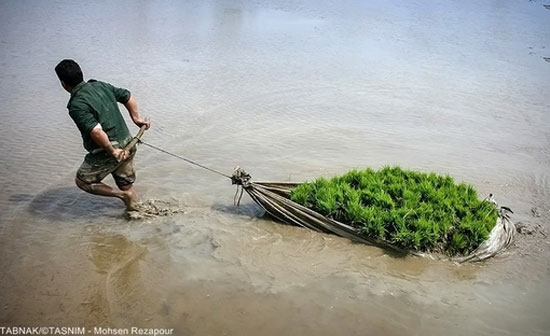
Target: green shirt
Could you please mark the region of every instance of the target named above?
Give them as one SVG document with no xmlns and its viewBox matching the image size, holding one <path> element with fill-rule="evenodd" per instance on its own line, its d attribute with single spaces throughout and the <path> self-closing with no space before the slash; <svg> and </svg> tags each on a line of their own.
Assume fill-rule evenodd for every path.
<svg viewBox="0 0 550 336">
<path fill-rule="evenodd" d="M 127 144 L 132 138 L 125 121 L 118 107 L 117 102 L 125 104 L 129 99 L 131 94 L 128 90 L 121 88 L 117 88 L 107 83 L 90 79 L 88 82 L 81 82 L 73 89 L 67 106 L 70 116 L 77 126 L 81 133 L 84 147 L 89 153 L 89 157 L 105 155 L 104 150 L 95 143 L 90 136 L 90 132 L 99 124 L 113 145 L 120 148 Z"/>
</svg>

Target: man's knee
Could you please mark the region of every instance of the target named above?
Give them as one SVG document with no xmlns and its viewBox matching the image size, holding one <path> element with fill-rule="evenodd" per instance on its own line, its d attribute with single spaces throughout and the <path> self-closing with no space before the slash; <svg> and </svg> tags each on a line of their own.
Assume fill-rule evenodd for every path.
<svg viewBox="0 0 550 336">
<path fill-rule="evenodd" d="M 128 190 L 131 188 L 132 188 L 133 184 L 129 184 L 121 185 L 117 184 L 118 188 L 123 191 L 127 191 Z"/>
<path fill-rule="evenodd" d="M 85 182 L 81 180 L 77 177 L 75 179 L 75 183 L 80 189 L 84 191 L 89 192 L 92 190 L 92 184 L 90 183 Z"/>
<path fill-rule="evenodd" d="M 117 174 L 113 173 L 113 175 L 112 173 L 115 183 L 120 190 L 125 191 L 129 190 L 132 187 L 135 180 L 135 173 L 132 172 L 131 174 Z"/>
</svg>

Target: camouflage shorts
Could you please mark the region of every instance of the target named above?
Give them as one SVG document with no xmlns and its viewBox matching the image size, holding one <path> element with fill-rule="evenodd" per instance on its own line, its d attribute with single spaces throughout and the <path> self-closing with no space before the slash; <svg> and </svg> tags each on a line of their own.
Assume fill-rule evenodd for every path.
<svg viewBox="0 0 550 336">
<path fill-rule="evenodd" d="M 133 184 L 135 181 L 136 176 L 133 161 L 136 151 L 132 150 L 129 158 L 121 162 L 116 161 L 116 159 L 106 154 L 100 159 L 95 158 L 93 159 L 87 156 L 77 172 L 77 178 L 86 183 L 99 183 L 108 175 L 111 173 L 118 187 L 124 187 Z"/>
</svg>

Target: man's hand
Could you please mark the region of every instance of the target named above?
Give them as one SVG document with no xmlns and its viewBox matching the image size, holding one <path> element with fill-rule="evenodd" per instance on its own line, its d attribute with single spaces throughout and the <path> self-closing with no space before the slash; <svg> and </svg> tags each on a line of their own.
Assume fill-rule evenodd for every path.
<svg viewBox="0 0 550 336">
<path fill-rule="evenodd" d="M 117 148 L 113 148 L 111 152 L 110 150 L 110 154 L 119 162 L 126 160 L 130 155 L 131 154 L 127 151 L 122 149 Z"/>
<path fill-rule="evenodd" d="M 90 133 L 92 140 L 99 146 L 104 149 L 107 153 L 115 158 L 119 162 L 123 161 L 130 156 L 129 152 L 122 149 L 113 147 L 107 135 L 101 127 L 95 127 Z"/>
<path fill-rule="evenodd" d="M 151 122 L 149 118 L 144 118 L 146 119 L 137 119 L 133 120 L 136 126 L 140 127 L 145 126 L 147 131 L 150 128 L 151 124 Z"/>
</svg>

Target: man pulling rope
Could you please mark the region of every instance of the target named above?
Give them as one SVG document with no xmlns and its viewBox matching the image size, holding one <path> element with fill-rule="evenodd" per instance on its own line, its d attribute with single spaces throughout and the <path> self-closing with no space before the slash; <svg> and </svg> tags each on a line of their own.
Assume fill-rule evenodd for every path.
<svg viewBox="0 0 550 336">
<path fill-rule="evenodd" d="M 140 118 L 138 110 L 137 102 L 128 90 L 115 87 L 107 83 L 95 80 L 83 81 L 83 75 L 80 67 L 74 60 L 64 59 L 55 67 L 55 71 L 64 89 L 71 94 L 67 107 L 70 115 L 81 133 L 84 147 L 88 152 L 76 174 L 75 183 L 81 189 L 91 194 L 118 198 L 124 201 L 127 210 L 135 210 L 138 198 L 133 186 L 136 176 L 133 161 L 136 151 L 135 144 L 117 104 L 122 102 L 135 125 L 144 129 L 149 129 L 151 124 L 149 120 Z M 112 187 L 101 182 L 108 174 L 112 174 L 118 189 Z"/>
</svg>

